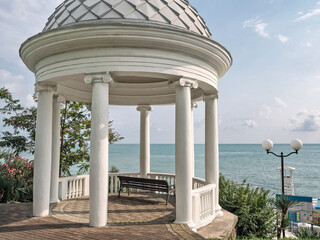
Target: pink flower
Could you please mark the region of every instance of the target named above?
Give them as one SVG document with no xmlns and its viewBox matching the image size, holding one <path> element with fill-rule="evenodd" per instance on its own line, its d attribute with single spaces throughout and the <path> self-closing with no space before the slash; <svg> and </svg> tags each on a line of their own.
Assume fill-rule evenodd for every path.
<svg viewBox="0 0 320 240">
<path fill-rule="evenodd" d="M 21 173 L 20 176 L 21 177 L 22 177 Z"/>
<path fill-rule="evenodd" d="M 21 173 L 21 170 L 19 170 L 19 173 Z"/>
<path fill-rule="evenodd" d="M 25 185 L 28 185 L 28 183 L 25 183 Z"/>
</svg>

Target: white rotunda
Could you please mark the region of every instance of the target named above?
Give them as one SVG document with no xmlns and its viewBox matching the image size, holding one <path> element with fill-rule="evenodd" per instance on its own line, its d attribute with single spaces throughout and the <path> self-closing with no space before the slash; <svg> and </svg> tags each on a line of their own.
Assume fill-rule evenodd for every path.
<svg viewBox="0 0 320 240">
<path fill-rule="evenodd" d="M 222 213 L 218 201 L 219 162 L 217 105 L 218 99 L 218 81 L 227 71 L 232 63 L 231 55 L 223 46 L 213 40 L 210 32 L 202 18 L 187 0 L 67 0 L 58 6 L 49 19 L 42 32 L 26 40 L 20 48 L 20 56 L 28 68 L 35 74 L 38 97 L 38 105 L 36 135 L 33 216 L 48 216 L 50 202 L 58 202 L 59 189 L 59 139 L 60 103 L 66 100 L 78 101 L 90 104 L 92 111 L 92 122 L 90 168 L 90 225 L 97 227 L 107 225 L 108 187 L 108 105 L 134 105 L 141 112 L 140 147 L 140 177 L 150 177 L 149 115 L 153 105 L 176 104 L 175 171 L 176 201 L 176 223 L 183 223 L 196 228 L 207 224 Z M 201 100 L 205 101 L 205 180 L 195 188 L 193 172 L 193 145 L 192 104 Z M 202 214 L 200 209 L 205 209 L 206 213 Z M 207 209 L 200 206 L 205 204 Z"/>
</svg>

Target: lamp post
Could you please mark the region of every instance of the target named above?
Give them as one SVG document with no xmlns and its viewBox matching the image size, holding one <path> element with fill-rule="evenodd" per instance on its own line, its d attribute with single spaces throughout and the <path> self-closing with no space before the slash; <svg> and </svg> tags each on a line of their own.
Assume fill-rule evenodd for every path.
<svg viewBox="0 0 320 240">
<path fill-rule="evenodd" d="M 267 139 L 262 142 L 262 146 L 267 152 L 267 154 L 272 154 L 277 157 L 280 157 L 281 159 L 281 174 L 282 192 L 282 197 L 284 197 L 284 158 L 289 156 L 293 154 L 298 154 L 298 151 L 302 148 L 303 144 L 301 140 L 297 139 L 292 140 L 290 145 L 291 147 L 294 151 L 288 154 L 284 155 L 284 154 L 282 151 L 280 155 L 270 151 L 271 150 L 273 146 L 273 142 L 271 140 Z"/>
</svg>

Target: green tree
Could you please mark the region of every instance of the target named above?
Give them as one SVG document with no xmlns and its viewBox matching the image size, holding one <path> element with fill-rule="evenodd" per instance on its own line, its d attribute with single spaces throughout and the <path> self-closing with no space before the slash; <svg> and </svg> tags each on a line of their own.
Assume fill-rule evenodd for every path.
<svg viewBox="0 0 320 240">
<path fill-rule="evenodd" d="M 61 127 L 60 172 L 66 175 L 70 175 L 70 167 L 78 163 L 79 171 L 82 173 L 87 171 L 89 166 L 89 154 L 91 126 L 91 115 L 84 103 L 68 101 L 61 106 Z M 14 100 L 11 93 L 5 88 L 0 88 L 0 99 L 4 101 L 4 106 L 0 108 L 0 112 L 5 116 L 2 120 L 5 127 L 13 128 L 13 132 L 7 131 L 3 131 L 0 140 L 0 147 L 4 148 L 16 155 L 19 155 L 24 152 L 34 153 L 36 118 L 37 108 L 35 107 L 26 108 L 21 105 L 19 100 Z M 111 144 L 119 141 L 123 139 L 117 131 L 112 126 L 114 121 L 109 121 L 109 141 Z"/>
<path fill-rule="evenodd" d="M 0 147 L 8 149 L 14 153 L 15 155 L 19 155 L 23 152 L 27 152 L 34 153 L 35 130 L 36 122 L 36 113 L 37 109 L 35 107 L 25 108 L 21 105 L 19 100 L 14 100 L 11 93 L 5 88 L 0 88 L 0 97 L 4 102 L 4 106 L 0 110 L 1 114 L 9 116 L 3 118 L 4 127 L 11 127 L 14 132 L 7 131 L 3 131 L 0 140 Z"/>
<path fill-rule="evenodd" d="M 276 215 L 273 208 L 274 199 L 269 197 L 269 190 L 265 190 L 264 188 L 250 188 L 250 184 L 245 184 L 245 180 L 241 185 L 236 184 L 234 181 L 227 179 L 223 176 L 220 176 L 219 191 L 219 202 L 222 208 L 238 216 L 238 222 L 236 228 L 237 236 L 241 238 L 271 238 L 274 236 L 276 229 Z"/>
<path fill-rule="evenodd" d="M 86 105 L 83 103 L 68 101 L 61 107 L 61 143 L 60 141 L 61 146 L 60 157 L 61 161 L 60 168 L 62 173 L 66 175 L 70 175 L 70 166 L 77 164 L 79 165 L 79 173 L 84 173 L 88 171 L 90 157 L 89 153 L 90 145 L 91 123 L 91 114 Z M 112 127 L 113 121 L 109 121 L 109 143 L 111 144 L 119 141 L 123 139 L 117 131 Z"/>
<path fill-rule="evenodd" d="M 277 238 L 278 240 L 281 236 L 281 230 L 283 233 L 283 238 L 285 238 L 285 228 L 288 227 L 289 223 L 287 216 L 288 209 L 293 206 L 297 204 L 296 201 L 292 200 L 290 197 L 286 197 L 280 196 L 281 197 L 277 197 L 275 203 L 276 208 L 281 211 L 281 220 L 279 228 L 277 230 Z"/>
</svg>

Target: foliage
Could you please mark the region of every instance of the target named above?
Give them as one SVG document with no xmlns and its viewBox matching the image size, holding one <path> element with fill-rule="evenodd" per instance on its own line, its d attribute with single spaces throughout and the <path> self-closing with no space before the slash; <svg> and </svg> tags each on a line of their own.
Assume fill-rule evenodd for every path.
<svg viewBox="0 0 320 240">
<path fill-rule="evenodd" d="M 238 222 L 236 228 L 237 236 L 241 238 L 249 238 L 253 237 L 260 238 L 272 238 L 276 229 L 276 215 L 273 209 L 273 198 L 269 198 L 269 190 L 265 190 L 264 188 L 250 188 L 250 184 L 245 184 L 245 180 L 242 185 L 237 185 L 234 181 L 226 179 L 224 176 L 220 176 L 220 181 L 219 202 L 222 208 L 238 216 Z"/>
<path fill-rule="evenodd" d="M 5 163 L 0 163 L 0 202 L 6 202 L 15 201 L 19 202 L 32 201 L 32 196 L 33 182 L 32 183 L 33 176 L 33 162 L 14 155 L 7 155 L 5 159 Z"/>
<path fill-rule="evenodd" d="M 119 173 L 120 171 L 116 166 L 112 165 L 111 170 L 108 172 L 113 173 Z"/>
<path fill-rule="evenodd" d="M 320 239 L 320 233 L 313 230 L 307 227 L 300 227 L 302 228 L 298 228 L 300 229 L 294 233 L 297 237 L 307 239 Z"/>
<path fill-rule="evenodd" d="M 26 108 L 22 107 L 19 100 L 14 100 L 11 93 L 5 88 L 0 88 L 0 99 L 4 100 L 5 106 L 0 109 L 1 114 L 8 115 L 8 116 L 3 118 L 4 127 L 13 127 L 13 133 L 7 131 L 3 131 L 0 140 L 0 147 L 10 149 L 15 155 L 19 155 L 23 152 L 28 152 L 33 153 L 34 149 L 35 134 L 36 118 L 36 108 L 34 107 Z M 27 132 L 27 136 L 22 133 Z"/>
<path fill-rule="evenodd" d="M 91 114 L 84 103 L 72 102 L 67 101 L 66 103 L 61 106 L 61 119 L 60 164 L 60 173 L 66 176 L 70 176 L 70 167 L 76 164 L 79 168 L 79 173 L 83 173 L 88 171 L 90 157 L 89 153 L 91 126 Z M 17 155 L 19 155 L 24 152 L 34 153 L 36 121 L 37 108 L 33 107 L 25 108 L 21 105 L 19 100 L 14 100 L 11 93 L 6 88 L 0 88 L 0 99 L 4 100 L 5 106 L 0 108 L 0 112 L 8 117 L 3 117 L 4 126 L 13 128 L 13 133 L 8 131 L 3 131 L 0 140 L 0 147 L 5 148 Z M 109 143 L 114 143 L 123 139 L 117 131 L 112 126 L 114 121 L 109 121 Z"/>
<path fill-rule="evenodd" d="M 84 103 L 72 102 L 67 101 L 61 108 L 61 144 L 60 159 L 61 163 L 60 166 L 61 172 L 65 175 L 70 175 L 69 167 L 78 164 L 79 169 L 79 173 L 83 173 L 88 172 L 89 166 L 90 155 L 89 154 L 90 145 L 91 123 L 91 114 L 87 107 Z M 112 126 L 113 121 L 109 121 L 109 143 L 111 144 L 119 141 L 123 139 L 115 130 Z"/>
<path fill-rule="evenodd" d="M 67 102 L 62 106 L 61 113 L 61 118 L 60 159 L 60 172 L 66 175 L 70 175 L 69 167 L 79 163 L 79 168 L 80 172 L 84 172 L 88 170 L 88 163 L 90 158 L 89 151 L 90 129 L 91 125 L 90 118 L 90 112 L 86 108 L 84 104 L 75 102 Z"/>
<path fill-rule="evenodd" d="M 277 230 L 277 238 L 279 239 L 281 236 L 281 230 L 283 233 L 283 238 L 285 238 L 285 227 L 286 229 L 289 225 L 289 222 L 287 216 L 288 209 L 293 206 L 297 204 L 296 202 L 289 197 L 283 196 L 285 197 L 281 196 L 276 198 L 275 205 L 276 208 L 281 211 L 281 220 L 279 228 Z"/>
</svg>

